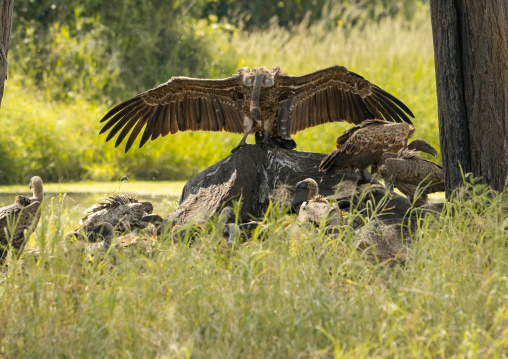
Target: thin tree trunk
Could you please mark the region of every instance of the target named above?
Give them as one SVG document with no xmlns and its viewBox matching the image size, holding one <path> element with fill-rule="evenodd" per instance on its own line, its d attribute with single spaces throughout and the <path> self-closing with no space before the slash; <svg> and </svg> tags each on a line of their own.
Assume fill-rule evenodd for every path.
<svg viewBox="0 0 508 359">
<path fill-rule="evenodd" d="M 0 0 L 0 106 L 3 97 L 4 87 L 4 83 L 6 79 L 7 73 L 7 59 L 8 51 L 10 46 L 11 38 L 12 21 L 13 9 L 13 0 Z"/>
<path fill-rule="evenodd" d="M 443 166 L 445 171 L 447 195 L 462 182 L 461 168 L 464 173 L 471 172 L 495 189 L 502 190 L 506 184 L 508 172 L 508 2 L 504 0 L 430 0 L 433 32 L 441 150 L 443 157 Z"/>
</svg>

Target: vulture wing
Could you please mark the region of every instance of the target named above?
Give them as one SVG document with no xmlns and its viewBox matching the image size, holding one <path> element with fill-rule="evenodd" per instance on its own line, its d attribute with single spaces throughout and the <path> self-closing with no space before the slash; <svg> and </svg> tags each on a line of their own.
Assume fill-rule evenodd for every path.
<svg viewBox="0 0 508 359">
<path fill-rule="evenodd" d="M 116 106 L 105 115 L 101 122 L 106 122 L 100 133 L 110 130 L 106 140 L 110 140 L 119 132 L 115 146 L 116 148 L 130 132 L 125 151 L 128 151 L 145 125 L 146 127 L 141 138 L 140 148 L 150 139 L 154 140 L 160 136 L 164 137 L 169 133 L 175 133 L 179 131 L 223 131 L 237 133 L 243 133 L 243 116 L 241 112 L 241 102 L 243 98 L 241 90 L 242 82 L 239 74 L 225 79 L 198 79 L 182 77 L 175 77 L 153 89 L 140 94 Z"/>
<path fill-rule="evenodd" d="M 40 217 L 40 211 L 38 211 L 40 204 L 37 200 L 30 204 L 24 207 L 21 205 L 16 203 L 6 207 L 0 208 L 0 244 L 6 245 L 8 240 L 12 239 L 12 246 L 19 249 L 24 241 L 23 230 L 28 229 L 28 236 L 31 234 L 37 225 Z M 12 228 L 14 224 L 16 228 Z M 10 229 L 14 229 L 13 233 Z"/>
<path fill-rule="evenodd" d="M 426 185 L 431 184 L 431 188 L 425 192 L 430 193 L 440 191 L 444 191 L 444 173 L 442 167 L 430 161 L 420 158 L 412 151 L 407 151 L 401 158 L 386 158 L 385 165 L 387 170 L 397 181 L 418 186 L 423 180 Z"/>
<path fill-rule="evenodd" d="M 356 125 L 366 120 L 375 118 L 390 121 L 412 123 L 409 117 L 415 117 L 406 105 L 392 95 L 366 80 L 361 76 L 349 71 L 344 67 L 335 65 L 303 76 L 291 76 L 279 73 L 276 78 L 276 84 L 287 97 L 287 102 L 290 106 L 286 114 L 279 123 L 279 133 L 284 139 L 289 139 L 290 135 L 307 128 L 329 122 L 345 121 Z M 283 127 L 288 128 L 285 132 Z"/>
<path fill-rule="evenodd" d="M 346 131 L 336 139 L 336 148 L 323 159 L 319 167 L 319 171 L 327 172 L 335 168 L 341 169 L 350 166 L 361 168 L 367 167 L 375 161 L 384 152 L 389 151 L 398 146 L 402 147 L 402 139 L 409 137 L 409 133 L 411 125 L 401 124 L 379 120 L 366 120 L 360 124 Z"/>
</svg>

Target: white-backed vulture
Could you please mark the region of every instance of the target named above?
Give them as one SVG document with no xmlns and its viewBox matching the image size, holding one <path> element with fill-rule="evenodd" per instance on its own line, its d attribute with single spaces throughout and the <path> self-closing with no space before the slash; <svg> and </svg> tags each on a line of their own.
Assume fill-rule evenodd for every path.
<svg viewBox="0 0 508 359">
<path fill-rule="evenodd" d="M 125 151 L 129 150 L 140 133 L 145 128 L 140 141 L 140 148 L 148 141 L 181 131 L 222 131 L 245 134 L 240 143 L 233 151 L 245 145 L 249 133 L 256 133 L 256 143 L 270 143 L 285 148 L 292 149 L 296 147 L 291 135 L 310 127 L 330 122 L 343 121 L 358 124 L 368 119 L 377 118 L 389 121 L 412 123 L 409 117 L 415 117 L 407 106 L 392 95 L 342 66 L 335 65 L 303 76 L 289 76 L 276 67 L 269 70 L 263 66 L 251 69 L 245 67 L 237 70 L 237 74 L 223 79 L 201 79 L 182 77 L 173 77 L 169 81 L 136 96 L 114 107 L 100 120 L 105 123 L 100 133 L 109 132 L 106 142 L 118 135 L 115 148 L 128 136 Z"/>
<path fill-rule="evenodd" d="M 297 209 L 298 219 L 301 223 L 309 222 L 319 227 L 321 220 L 328 220 L 327 225 L 334 226 L 341 225 L 339 208 L 335 204 L 331 204 L 328 199 L 318 194 L 318 184 L 313 178 L 308 178 L 297 183 L 296 186 L 295 196 L 293 200 L 293 208 Z"/>
<path fill-rule="evenodd" d="M 336 141 L 336 148 L 327 155 L 321 162 L 319 166 L 319 171 L 324 172 L 323 179 L 328 178 L 340 170 L 347 169 L 358 169 L 361 174 L 364 181 L 366 181 L 364 170 L 371 165 L 386 152 L 395 152 L 406 147 L 409 137 L 414 133 L 415 129 L 413 125 L 406 123 L 395 123 L 374 119 L 376 120 L 368 120 L 344 132 Z"/>
<path fill-rule="evenodd" d="M 41 177 L 35 176 L 30 179 L 29 188 L 33 190 L 33 197 L 17 196 L 13 204 L 0 209 L 0 260 L 5 256 L 10 244 L 13 248 L 18 250 L 22 249 L 26 241 L 37 226 L 41 214 L 39 209 L 43 198 L 43 183 Z"/>
<path fill-rule="evenodd" d="M 87 210 L 85 216 L 80 220 L 80 224 L 84 227 L 93 226 L 103 222 L 107 222 L 114 226 L 116 231 L 123 232 L 144 228 L 149 224 L 142 221 L 143 217 L 152 212 L 154 206 L 149 202 L 141 202 L 127 195 L 114 195 L 114 196 L 102 198 L 103 202 L 94 205 Z"/>
<path fill-rule="evenodd" d="M 391 184 L 405 195 L 406 195 L 415 208 L 427 203 L 428 194 L 436 192 L 442 192 L 445 190 L 444 179 L 444 173 L 442 167 L 430 161 L 420 158 L 417 154 L 420 152 L 408 149 L 401 152 L 397 155 L 391 154 L 387 154 L 383 155 L 383 164 L 378 171 L 380 175 L 386 182 Z"/>
</svg>

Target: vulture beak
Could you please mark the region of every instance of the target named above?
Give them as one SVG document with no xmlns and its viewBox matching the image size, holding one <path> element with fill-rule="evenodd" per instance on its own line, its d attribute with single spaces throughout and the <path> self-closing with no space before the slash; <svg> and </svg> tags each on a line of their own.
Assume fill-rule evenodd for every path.
<svg viewBox="0 0 508 359">
<path fill-rule="evenodd" d="M 436 149 L 432 148 L 431 147 L 430 154 L 431 154 L 435 157 L 437 157 L 438 152 L 437 151 Z"/>
<path fill-rule="evenodd" d="M 252 95 L 250 105 L 250 112 L 255 121 L 259 124 L 261 124 L 261 111 L 259 101 L 260 103 L 260 97 L 261 87 L 264 76 L 264 74 L 257 74 L 255 76 Z"/>
<path fill-rule="evenodd" d="M 307 189 L 308 185 L 307 182 L 301 181 L 296 184 L 296 188 L 298 188 Z"/>
<path fill-rule="evenodd" d="M 33 189 L 32 182 L 30 181 L 29 185 L 29 189 Z"/>
</svg>

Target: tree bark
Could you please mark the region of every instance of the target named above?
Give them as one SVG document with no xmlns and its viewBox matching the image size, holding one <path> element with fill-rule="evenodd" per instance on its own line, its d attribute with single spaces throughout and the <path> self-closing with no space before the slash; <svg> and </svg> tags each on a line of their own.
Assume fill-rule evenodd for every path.
<svg viewBox="0 0 508 359">
<path fill-rule="evenodd" d="M 430 5 L 434 44 L 440 140 L 447 195 L 462 182 L 462 173 L 472 172 L 476 177 L 482 177 L 482 181 L 497 190 L 501 190 L 507 185 L 508 169 L 508 2 L 504 0 L 483 1 L 479 0 L 431 0 Z"/>
<path fill-rule="evenodd" d="M 6 79 L 7 75 L 7 59 L 8 51 L 10 46 L 11 38 L 12 21 L 13 9 L 13 0 L 0 0 L 0 106 L 2 101 L 4 89 L 4 83 Z"/>
</svg>

